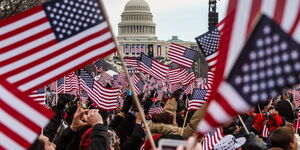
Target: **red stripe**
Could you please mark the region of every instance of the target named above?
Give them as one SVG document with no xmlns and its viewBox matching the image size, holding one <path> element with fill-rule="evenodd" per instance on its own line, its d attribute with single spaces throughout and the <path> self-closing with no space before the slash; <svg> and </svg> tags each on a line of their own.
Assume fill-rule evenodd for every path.
<svg viewBox="0 0 300 150">
<path fill-rule="evenodd" d="M 40 6 L 36 6 L 38 7 L 35 7 L 31 9 L 26 11 L 13 16 L 3 20 L 0 23 L 0 28 L 7 25 L 15 22 L 29 16 L 38 12 L 44 9 Z"/>
<path fill-rule="evenodd" d="M 103 34 L 107 32 L 108 30 L 108 28 L 106 28 L 106 29 L 91 35 L 80 40 L 76 42 L 66 46 L 60 49 L 55 52 L 50 54 L 35 61 L 23 66 L 12 71 L 6 74 L 6 76 L 12 76 L 23 71 L 28 69 L 32 67 L 40 64 L 61 54 L 77 46 L 90 40 L 91 39 L 98 37 Z M 21 58 L 16 59 L 14 58 L 10 60 L 12 62 L 17 61 Z M 43 50 L 45 50 L 41 48 L 40 48 L 35 49 L 41 51 Z M 69 60 L 74 57 L 73 55 L 73 57 L 66 59 Z M 30 54 L 28 54 L 26 55 L 29 56 Z M 75 55 L 76 56 L 79 54 Z M 49 46 L 51 46 L 50 44 Z M 39 51 L 35 51 L 37 52 Z M 31 56 L 32 54 L 31 52 Z M 65 59 L 64 61 L 66 61 Z M 48 70 L 47 72 L 49 72 Z"/>
<path fill-rule="evenodd" d="M 27 90 L 27 91 L 24 92 L 26 93 L 30 93 L 30 91 L 37 89 L 44 86 L 46 84 L 52 81 L 54 81 L 60 78 L 60 76 L 67 73 L 67 72 L 71 72 L 72 71 L 77 70 L 89 64 L 90 64 L 91 61 L 96 59 L 99 58 L 103 58 L 109 55 L 117 50 L 115 47 L 114 48 L 106 52 L 95 56 L 90 58 L 90 59 L 86 61 L 81 63 L 80 65 L 76 66 L 75 66 L 60 74 L 55 76 L 52 78 L 45 81 L 40 84 L 37 85 L 37 86 Z"/>
<path fill-rule="evenodd" d="M 283 17 L 283 13 L 286 11 L 284 11 L 286 3 L 286 0 L 277 0 L 277 3 L 276 4 L 274 17 L 273 17 L 275 21 L 279 24 L 281 24 L 282 19 Z"/>
<path fill-rule="evenodd" d="M 42 37 L 51 33 L 52 33 L 52 29 L 49 28 L 49 29 L 43 31 L 39 33 L 26 38 L 20 41 L 13 43 L 10 45 L 5 47 L 0 50 L 2 54 L 3 53 L 9 51 L 21 46 L 31 42 L 37 39 L 42 38 Z M 2 66 L 2 63 L 1 64 Z"/>
<path fill-rule="evenodd" d="M 42 70 L 20 81 L 15 83 L 14 85 L 18 86 L 26 83 L 31 81 L 31 80 L 39 77 L 49 72 L 58 68 L 59 68 L 65 64 L 69 63 L 69 62 L 78 58 L 87 53 L 92 51 L 96 49 L 104 46 L 114 41 L 111 38 L 107 40 L 92 46 L 86 49 L 81 52 L 74 55 L 53 65 L 48 67 L 48 68 Z M 55 57 L 56 56 L 47 55 L 51 58 Z M 26 70 L 31 67 L 27 67 L 29 68 L 23 69 Z M 36 65 L 38 65 L 37 63 Z"/>
<path fill-rule="evenodd" d="M 5 80 L 1 80 L 1 83 L 6 90 L 12 92 L 12 94 L 22 101 L 24 103 L 31 107 L 33 109 L 39 112 L 39 113 L 47 118 L 51 118 L 53 116 L 53 112 L 48 110 L 46 110 L 40 105 L 36 103 L 32 103 L 32 100 L 27 96 L 23 94 L 19 90 L 15 88 L 16 87 L 11 85 Z M 32 90 L 27 93 L 30 94 Z"/>
<path fill-rule="evenodd" d="M 17 61 L 28 56 L 32 55 L 34 53 L 38 52 L 47 48 L 51 46 L 56 44 L 57 42 L 56 40 L 52 40 L 39 46 L 25 52 L 19 55 L 17 55 L 13 57 L 2 62 L 4 67 L 6 65 L 7 65 L 15 61 Z M 12 73 L 8 73 L 3 75 L 4 77 L 8 77 L 8 76 L 12 75 Z M 2 65 L 1 63 L 0 67 Z"/>
<path fill-rule="evenodd" d="M 256 17 L 257 15 L 260 11 L 262 3 L 262 0 L 252 0 L 251 10 L 248 22 L 247 31 L 246 33 L 248 34 L 251 30 L 251 26 L 253 22 L 253 21 Z"/>
<path fill-rule="evenodd" d="M 40 131 L 40 127 L 24 116 L 24 114 L 21 114 L 17 111 L 16 111 L 5 103 L 1 98 L 0 101 L 1 109 L 2 109 L 6 112 L 14 117 L 20 122 L 28 127 L 30 127 L 30 129 L 37 133 Z"/>
<path fill-rule="evenodd" d="M 48 21 L 48 19 L 46 18 L 42 18 L 40 19 L 35 21 L 31 23 L 26 25 L 14 30 L 3 35 L 0 35 L 0 41 L 2 40 L 6 40 L 4 39 L 9 38 L 17 34 L 19 34 L 28 30 L 35 27 Z"/>
<path fill-rule="evenodd" d="M 295 19 L 292 27 L 289 32 L 290 35 L 293 35 L 294 32 L 299 23 L 300 19 L 300 9 L 298 9 L 297 17 Z M 300 6 L 300 3 L 299 4 Z"/>
<path fill-rule="evenodd" d="M 14 131 L 13 131 L 0 122 L 0 124 L 1 132 L 3 133 L 12 140 L 21 146 L 25 148 L 27 148 L 32 144 L 28 142 L 27 142 L 24 138 L 20 137 L 19 134 Z"/>
</svg>

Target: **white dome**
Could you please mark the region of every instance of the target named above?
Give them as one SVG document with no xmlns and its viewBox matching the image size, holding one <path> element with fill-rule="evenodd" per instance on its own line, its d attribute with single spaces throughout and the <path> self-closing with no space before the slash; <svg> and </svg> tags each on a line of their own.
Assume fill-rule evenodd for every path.
<svg viewBox="0 0 300 150">
<path fill-rule="evenodd" d="M 150 11 L 150 9 L 148 3 L 143 0 L 130 0 L 125 6 L 124 11 Z"/>
</svg>

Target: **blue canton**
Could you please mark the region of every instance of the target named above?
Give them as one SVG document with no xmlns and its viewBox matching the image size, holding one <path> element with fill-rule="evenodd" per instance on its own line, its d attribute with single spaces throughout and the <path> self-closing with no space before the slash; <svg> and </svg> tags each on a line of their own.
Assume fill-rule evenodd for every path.
<svg viewBox="0 0 300 150">
<path fill-rule="evenodd" d="M 144 63 L 147 67 L 151 68 L 152 66 L 152 59 L 144 54 L 144 53 L 141 54 L 141 58 L 140 62 Z"/>
<path fill-rule="evenodd" d="M 195 100 L 204 100 L 205 99 L 205 95 L 207 91 L 208 90 L 202 89 L 193 89 L 192 98 L 190 99 Z"/>
<path fill-rule="evenodd" d="M 93 89 L 94 80 L 92 76 L 85 70 L 84 69 L 80 69 L 79 72 L 79 76 L 80 74 L 81 79 L 83 79 L 83 80 L 87 85 L 90 89 Z"/>
<path fill-rule="evenodd" d="M 218 29 L 216 28 L 214 28 L 212 29 L 204 34 L 203 34 L 196 38 L 197 43 L 202 52 L 205 57 L 207 57 L 213 54 L 219 49 L 220 33 Z"/>
<path fill-rule="evenodd" d="M 53 0 L 49 2 L 48 2 L 43 5 L 44 9 L 53 31 L 58 41 L 61 41 L 79 33 L 85 30 L 105 21 L 105 20 L 99 6 L 99 3 L 95 0 Z"/>
<path fill-rule="evenodd" d="M 191 60 L 195 60 L 196 56 L 196 51 L 195 51 L 191 49 L 187 48 L 185 51 L 184 55 L 182 56 Z"/>
</svg>

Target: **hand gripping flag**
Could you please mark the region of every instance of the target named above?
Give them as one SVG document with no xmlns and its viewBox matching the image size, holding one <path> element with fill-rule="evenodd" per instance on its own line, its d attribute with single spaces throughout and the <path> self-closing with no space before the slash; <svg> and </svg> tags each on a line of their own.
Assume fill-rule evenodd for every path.
<svg viewBox="0 0 300 150">
<path fill-rule="evenodd" d="M 216 100 L 211 101 L 208 106 L 206 115 L 203 121 L 199 122 L 198 130 L 200 133 L 204 133 L 210 130 L 214 126 L 229 121 L 234 116 L 240 113 L 247 113 L 251 106 L 260 102 L 264 102 L 270 98 L 275 97 L 280 93 L 283 93 L 288 88 L 300 82 L 300 77 L 299 73 L 300 69 L 300 51 L 299 45 L 272 20 L 267 17 L 268 16 L 263 15 L 253 31 L 248 41 L 237 57 L 234 60 L 230 54 L 227 59 L 227 63 L 232 63 L 232 65 L 226 64 L 226 69 L 231 68 L 217 89 Z"/>
<path fill-rule="evenodd" d="M 117 49 L 108 23 L 105 18 L 104 11 L 100 9 L 100 5 L 98 0 L 53 0 L 44 4 L 7 19 L 1 21 L 0 24 L 0 75 L 13 85 L 23 92 L 30 92 L 37 88 L 50 82 L 50 80 L 58 79 L 62 75 L 84 66 L 96 59 L 106 56 L 112 53 Z"/>
</svg>

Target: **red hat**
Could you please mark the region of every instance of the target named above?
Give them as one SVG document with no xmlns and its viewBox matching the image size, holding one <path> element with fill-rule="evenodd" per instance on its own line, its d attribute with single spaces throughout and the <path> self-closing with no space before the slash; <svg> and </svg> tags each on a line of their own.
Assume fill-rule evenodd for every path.
<svg viewBox="0 0 300 150">
<path fill-rule="evenodd" d="M 151 150 L 152 148 L 151 144 L 149 139 L 147 139 L 144 144 L 144 150 Z M 154 141 L 158 140 L 162 135 L 163 134 L 156 134 L 152 136 Z"/>
</svg>

